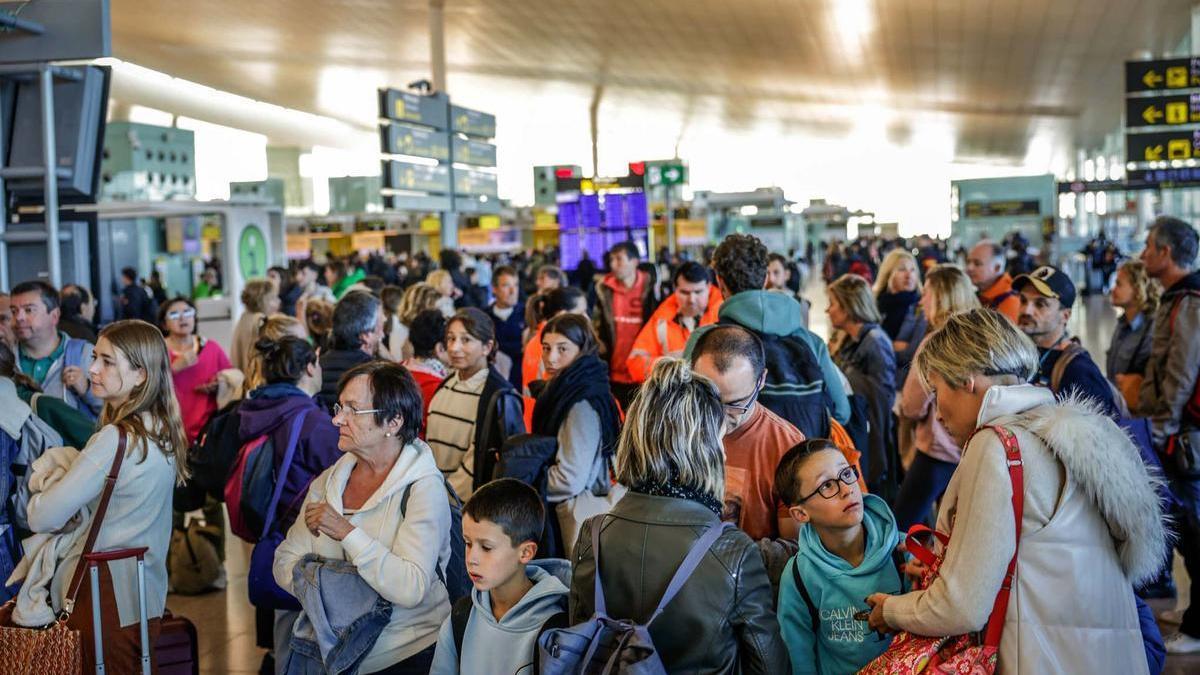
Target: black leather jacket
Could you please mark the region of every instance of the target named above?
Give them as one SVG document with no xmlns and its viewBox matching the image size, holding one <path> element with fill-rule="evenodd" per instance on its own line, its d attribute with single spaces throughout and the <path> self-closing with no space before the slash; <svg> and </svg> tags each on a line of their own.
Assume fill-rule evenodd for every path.
<svg viewBox="0 0 1200 675">
<path fill-rule="evenodd" d="M 662 662 L 671 673 L 790 673 L 790 661 L 774 611 L 770 585 L 758 548 L 744 532 L 731 529 L 720 537 L 676 597 L 650 627 L 651 636 Z M 570 624 L 580 623 L 593 615 L 595 562 L 591 542 L 591 529 L 603 518 L 601 539 L 602 579 L 609 616 L 644 622 L 654 610 L 679 564 L 706 527 L 719 522 L 715 513 L 692 501 L 630 492 L 607 514 L 584 522 L 576 546 L 570 597 Z"/>
</svg>

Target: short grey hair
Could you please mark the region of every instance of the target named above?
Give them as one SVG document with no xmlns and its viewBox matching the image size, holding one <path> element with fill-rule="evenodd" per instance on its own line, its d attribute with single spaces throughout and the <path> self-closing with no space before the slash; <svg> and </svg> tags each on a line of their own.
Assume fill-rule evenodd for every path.
<svg viewBox="0 0 1200 675">
<path fill-rule="evenodd" d="M 367 291 L 357 290 L 346 294 L 335 306 L 332 323 L 333 347 L 339 350 L 355 350 L 361 347 L 361 334 L 373 331 L 382 305 L 379 298 Z"/>
<path fill-rule="evenodd" d="M 1196 260 L 1198 248 L 1198 235 L 1196 230 L 1185 221 L 1171 216 L 1160 216 L 1153 223 L 1150 231 L 1157 247 L 1169 247 L 1172 260 L 1182 269 L 1191 270 Z"/>
</svg>

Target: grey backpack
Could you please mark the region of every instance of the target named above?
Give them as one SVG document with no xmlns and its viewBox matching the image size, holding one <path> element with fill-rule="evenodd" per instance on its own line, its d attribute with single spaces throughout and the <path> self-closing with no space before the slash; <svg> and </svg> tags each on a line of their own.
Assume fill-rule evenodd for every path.
<svg viewBox="0 0 1200 675">
<path fill-rule="evenodd" d="M 545 631 L 538 639 L 539 672 L 543 675 L 583 675 L 619 673 L 633 675 L 665 675 L 667 671 L 657 653 L 649 632 L 649 627 L 682 588 L 712 546 L 725 530 L 734 527 L 729 523 L 712 524 L 695 542 L 678 568 L 653 613 L 643 625 L 627 619 L 613 619 L 607 613 L 600 572 L 599 542 L 604 516 L 594 520 L 591 536 L 595 568 L 594 577 L 595 613 L 587 621 L 570 627 Z"/>
</svg>

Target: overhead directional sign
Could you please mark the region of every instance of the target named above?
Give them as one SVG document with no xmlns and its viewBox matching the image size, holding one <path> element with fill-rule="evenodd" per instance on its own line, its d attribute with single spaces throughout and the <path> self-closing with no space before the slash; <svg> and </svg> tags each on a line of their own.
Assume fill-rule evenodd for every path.
<svg viewBox="0 0 1200 675">
<path fill-rule="evenodd" d="M 1200 58 L 1190 57 L 1186 58 L 1166 59 L 1148 61 L 1125 62 L 1126 93 L 1162 90 L 1186 89 L 1195 87 L 1200 88 Z"/>
<path fill-rule="evenodd" d="M 1200 131 L 1180 130 L 1182 131 L 1138 134 L 1126 134 L 1126 159 L 1131 162 L 1153 162 L 1171 160 L 1186 160 L 1200 157 Z"/>
<path fill-rule="evenodd" d="M 391 189 L 435 193 L 450 193 L 450 173 L 448 167 L 439 165 L 433 166 L 392 160 L 383 162 L 383 186 Z"/>
<path fill-rule="evenodd" d="M 449 134 L 413 124 L 401 122 L 380 125 L 381 141 L 384 152 L 388 154 L 401 154 L 445 161 L 449 159 Z"/>
<path fill-rule="evenodd" d="M 686 182 L 686 170 L 682 163 L 677 163 L 653 164 L 648 162 L 646 168 L 647 183 L 651 186 L 669 186 L 680 185 Z"/>
<path fill-rule="evenodd" d="M 963 204 L 963 215 L 968 218 L 1005 217 L 1024 216 L 1029 215 L 1036 216 L 1041 214 L 1041 206 L 1038 199 L 1031 200 L 1003 200 L 981 201 L 968 201 Z"/>
<path fill-rule="evenodd" d="M 447 95 L 443 93 L 427 95 L 393 89 L 379 89 L 379 116 L 386 119 L 411 122 L 444 130 L 448 127 L 447 113 L 449 108 Z"/>
<path fill-rule="evenodd" d="M 496 174 L 467 169 L 455 169 L 454 174 L 455 194 L 465 195 L 497 197 L 497 179 Z"/>
<path fill-rule="evenodd" d="M 496 167 L 496 146 L 489 143 L 455 137 L 453 141 L 454 155 L 454 162 L 479 166 Z"/>
<path fill-rule="evenodd" d="M 1126 98 L 1126 127 L 1152 126 L 1168 126 L 1200 123 L 1200 93 L 1131 98 Z"/>
<path fill-rule="evenodd" d="M 451 106 L 452 130 L 463 134 L 485 138 L 494 138 L 496 131 L 496 119 L 494 115 L 458 106 Z"/>
</svg>

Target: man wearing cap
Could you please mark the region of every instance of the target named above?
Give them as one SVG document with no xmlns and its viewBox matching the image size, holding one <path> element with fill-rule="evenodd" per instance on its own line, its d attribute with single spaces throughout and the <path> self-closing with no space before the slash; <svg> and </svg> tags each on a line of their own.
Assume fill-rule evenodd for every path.
<svg viewBox="0 0 1200 675">
<path fill-rule="evenodd" d="M 1030 274 L 1017 276 L 1012 287 L 1019 295 L 1018 327 L 1035 342 L 1039 353 L 1039 366 L 1033 383 L 1051 388 L 1057 398 L 1063 399 L 1073 395 L 1091 398 L 1098 402 L 1104 412 L 1117 420 L 1121 416 L 1111 386 L 1086 350 L 1074 339 L 1069 337 L 1068 324 L 1076 294 L 1074 285 L 1067 275 L 1054 267 L 1042 266 Z"/>
<path fill-rule="evenodd" d="M 1005 270 L 1005 252 L 1001 246 L 991 241 L 983 241 L 971 249 L 967 257 L 966 273 L 977 289 L 977 294 L 982 306 L 997 311 L 1016 323 L 1021 309 L 1020 301 L 1012 278 Z"/>
</svg>

